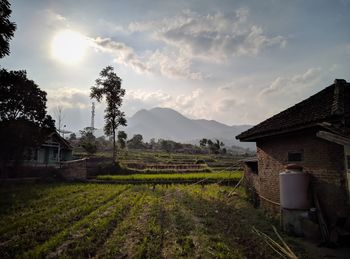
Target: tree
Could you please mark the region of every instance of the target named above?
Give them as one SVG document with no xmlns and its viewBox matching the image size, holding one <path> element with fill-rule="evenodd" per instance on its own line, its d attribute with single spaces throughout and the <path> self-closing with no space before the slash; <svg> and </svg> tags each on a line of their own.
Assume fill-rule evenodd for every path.
<svg viewBox="0 0 350 259">
<path fill-rule="evenodd" d="M 169 153 L 172 151 L 173 147 L 172 142 L 169 140 L 161 140 L 160 146 L 161 144 L 161 149 Z"/>
<path fill-rule="evenodd" d="M 116 162 L 117 151 L 116 148 L 116 131 L 119 126 L 126 126 L 126 122 L 125 114 L 120 109 L 124 95 L 126 90 L 121 87 L 122 79 L 118 77 L 114 70 L 112 66 L 108 66 L 100 71 L 100 76 L 95 82 L 95 86 L 91 87 L 90 97 L 95 99 L 99 102 L 105 97 L 107 104 L 105 111 L 105 122 L 104 131 L 107 136 L 112 136 L 113 144 L 113 161 Z"/>
<path fill-rule="evenodd" d="M 69 141 L 75 141 L 77 138 L 75 133 L 71 133 L 69 136 Z"/>
<path fill-rule="evenodd" d="M 222 153 L 226 153 L 227 152 L 226 148 L 225 150 L 223 150 L 220 148 L 224 147 L 224 143 L 219 141 L 217 138 L 214 143 L 211 139 L 206 139 L 204 138 L 200 140 L 200 145 L 201 147 L 205 147 L 209 148 L 210 152 L 211 153 L 216 154 L 220 154 L 220 149 Z"/>
<path fill-rule="evenodd" d="M 9 18 L 11 14 L 10 3 L 6 0 L 0 0 L 0 58 L 2 58 L 5 56 L 10 54 L 9 42 L 14 35 L 14 31 L 16 30 L 16 24 L 10 21 Z"/>
<path fill-rule="evenodd" d="M 126 135 L 125 131 L 119 131 L 117 136 L 119 145 L 120 145 L 121 149 L 124 149 L 126 147 L 127 133 Z"/>
<path fill-rule="evenodd" d="M 135 134 L 131 139 L 127 141 L 127 146 L 132 149 L 143 149 L 144 147 L 143 136 L 140 134 Z"/>
<path fill-rule="evenodd" d="M 54 112 L 54 116 L 57 124 L 57 127 L 56 127 L 60 135 L 62 133 L 63 127 L 64 126 L 66 125 L 63 125 L 63 121 L 65 116 L 64 115 L 62 106 L 58 105 L 60 106 L 57 106 Z"/>
<path fill-rule="evenodd" d="M 150 141 L 149 146 L 150 144 L 150 148 L 154 150 L 155 149 L 156 149 L 157 142 L 156 144 L 155 138 L 151 138 Z"/>
<path fill-rule="evenodd" d="M 94 155 L 92 154 L 96 153 L 97 149 L 96 137 L 93 135 L 92 131 L 89 130 L 89 128 L 85 128 L 85 129 L 80 131 L 81 138 L 80 139 L 80 144 L 85 150 L 89 155 Z"/>
<path fill-rule="evenodd" d="M 205 138 L 201 139 L 199 142 L 201 147 L 206 147 L 208 140 Z"/>
<path fill-rule="evenodd" d="M 22 70 L 18 71 L 8 71 L 2 68 L 0 71 L 0 141 L 1 145 L 0 152 L 0 160 L 5 161 L 12 160 L 16 162 L 22 159 L 24 150 L 29 148 L 38 146 L 46 138 L 47 134 L 55 130 L 54 122 L 50 115 L 46 115 L 46 92 L 42 91 L 33 81 L 28 79 L 26 71 Z"/>
<path fill-rule="evenodd" d="M 46 113 L 46 92 L 40 90 L 37 84 L 27 78 L 26 71 L 22 70 L 16 71 L 8 71 L 1 68 L 0 73 L 0 121 L 22 119 L 34 122 L 41 126 L 45 123 Z"/>
</svg>

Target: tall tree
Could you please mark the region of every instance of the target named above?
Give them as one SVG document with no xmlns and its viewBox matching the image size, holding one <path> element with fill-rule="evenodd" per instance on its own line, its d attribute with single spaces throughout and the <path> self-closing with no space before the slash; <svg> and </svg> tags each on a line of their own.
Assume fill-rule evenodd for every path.
<svg viewBox="0 0 350 259">
<path fill-rule="evenodd" d="M 5 56 L 10 54 L 9 42 L 12 37 L 14 36 L 14 32 L 16 29 L 16 24 L 10 21 L 9 18 L 11 14 L 10 4 L 8 0 L 0 0 L 0 58 L 2 58 Z"/>
<path fill-rule="evenodd" d="M 113 141 L 113 161 L 116 162 L 117 155 L 116 144 L 116 131 L 119 126 L 126 126 L 126 120 L 124 112 L 120 110 L 125 93 L 125 89 L 121 87 L 122 80 L 114 71 L 113 66 L 108 66 L 100 71 L 100 77 L 96 79 L 95 84 L 91 89 L 90 97 L 95 99 L 99 102 L 105 97 L 107 105 L 105 112 L 105 122 L 104 131 L 107 136 L 111 136 Z"/>
</svg>

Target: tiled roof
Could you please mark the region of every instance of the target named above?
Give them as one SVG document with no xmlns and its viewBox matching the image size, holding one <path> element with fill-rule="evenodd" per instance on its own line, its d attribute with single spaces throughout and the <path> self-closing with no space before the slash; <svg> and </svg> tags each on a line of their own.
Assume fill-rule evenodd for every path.
<svg viewBox="0 0 350 259">
<path fill-rule="evenodd" d="M 336 79 L 334 83 L 326 88 L 305 100 L 281 112 L 240 134 L 235 138 L 245 141 L 253 141 L 262 137 L 274 135 L 314 125 L 318 123 L 339 121 L 340 122 L 346 118 L 347 122 L 345 123 L 349 123 L 350 109 L 350 84 L 341 79 Z"/>
</svg>

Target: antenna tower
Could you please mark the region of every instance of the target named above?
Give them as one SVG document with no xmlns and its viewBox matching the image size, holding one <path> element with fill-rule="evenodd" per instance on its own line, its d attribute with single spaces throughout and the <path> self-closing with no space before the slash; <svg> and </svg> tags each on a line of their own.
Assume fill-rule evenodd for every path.
<svg viewBox="0 0 350 259">
<path fill-rule="evenodd" d="M 92 103 L 91 118 L 91 127 L 93 132 L 95 128 L 94 125 L 95 110 L 95 104 L 93 101 Z"/>
</svg>

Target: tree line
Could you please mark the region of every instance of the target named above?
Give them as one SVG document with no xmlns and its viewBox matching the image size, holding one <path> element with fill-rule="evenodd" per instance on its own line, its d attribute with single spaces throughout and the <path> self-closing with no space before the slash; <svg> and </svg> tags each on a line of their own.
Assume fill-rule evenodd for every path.
<svg viewBox="0 0 350 259">
<path fill-rule="evenodd" d="M 129 140 L 126 131 L 118 131 L 116 144 L 120 151 L 128 149 L 133 150 L 151 150 L 164 151 L 170 153 L 174 152 L 189 153 L 195 153 L 226 154 L 227 152 L 224 143 L 217 140 L 206 139 L 204 138 L 199 141 L 199 146 L 191 144 L 178 142 L 161 138 L 157 139 L 153 138 L 148 141 L 144 141 L 142 134 L 135 134 Z M 77 137 L 75 133 L 71 134 L 68 139 L 74 146 L 83 148 L 89 155 L 93 155 L 97 152 L 109 151 L 113 149 L 113 138 L 107 138 L 103 136 L 95 137 L 91 128 L 87 127 L 79 132 L 81 137 Z"/>
</svg>

